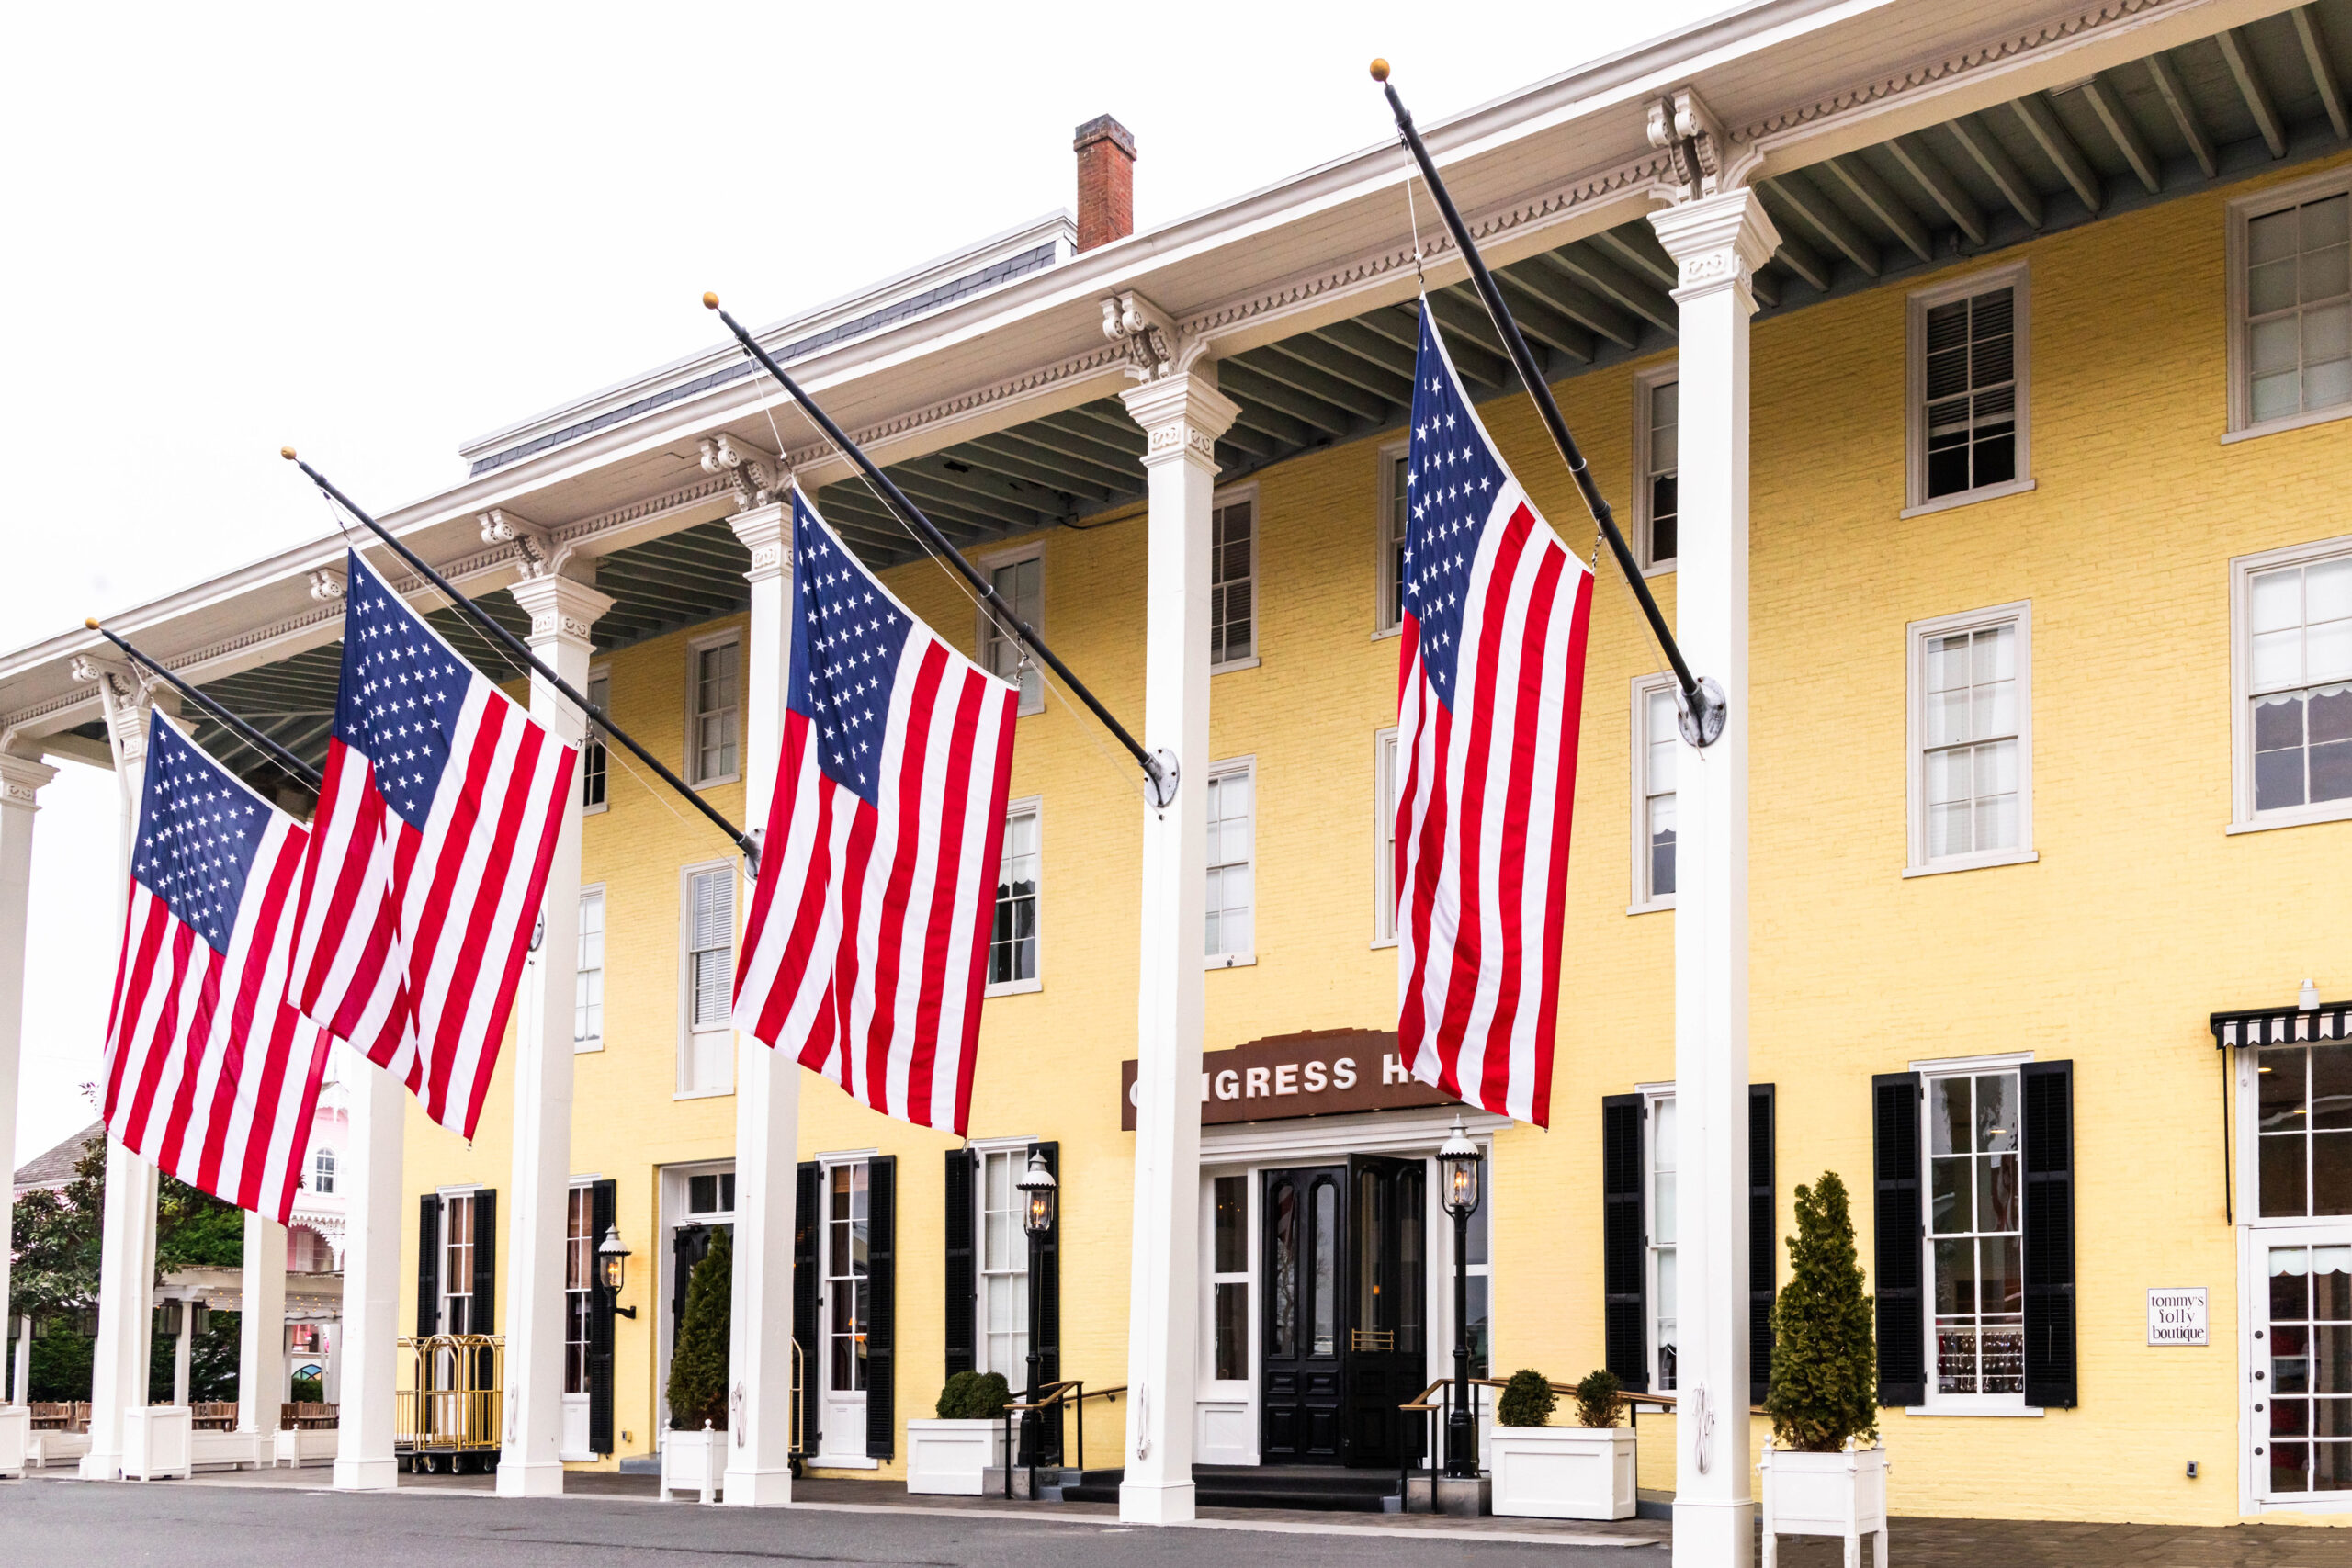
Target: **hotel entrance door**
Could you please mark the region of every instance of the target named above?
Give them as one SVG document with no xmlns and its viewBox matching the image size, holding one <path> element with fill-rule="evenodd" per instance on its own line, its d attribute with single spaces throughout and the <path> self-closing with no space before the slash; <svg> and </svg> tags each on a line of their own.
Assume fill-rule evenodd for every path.
<svg viewBox="0 0 2352 1568">
<path fill-rule="evenodd" d="M 1419 1391 L 1424 1360 L 1425 1265 L 1422 1161 L 1355 1156 L 1346 1164 L 1273 1170 L 1263 1174 L 1264 1247 L 1261 1455 L 1262 1462 L 1393 1467 L 1419 1448 L 1419 1427 L 1407 1424 L 1398 1406 Z"/>
</svg>

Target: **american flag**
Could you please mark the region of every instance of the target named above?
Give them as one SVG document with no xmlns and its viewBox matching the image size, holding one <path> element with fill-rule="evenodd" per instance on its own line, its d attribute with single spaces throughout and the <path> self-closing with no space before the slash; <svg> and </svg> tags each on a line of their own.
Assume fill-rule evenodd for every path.
<svg viewBox="0 0 2352 1568">
<path fill-rule="evenodd" d="M 340 691 L 304 880 L 293 995 L 303 1012 L 404 1080 L 435 1122 L 471 1138 L 492 1073 L 570 793 L 577 752 L 530 720 L 526 711 L 470 667 L 353 551 L 349 554 Z"/>
<path fill-rule="evenodd" d="M 736 1028 L 797 1055 L 868 1107 L 921 1125 L 965 1134 L 1020 692 L 975 666 L 922 623 L 860 564 L 796 489 L 793 494 L 795 599 L 781 755 L 733 1007 Z"/>
<path fill-rule="evenodd" d="M 1555 535 L 1509 471 L 1463 391 L 1423 299 L 1406 480 L 1409 520 L 1404 553 L 1396 868 L 1399 904 L 1400 1049 L 1415 1076 L 1473 1105 L 1547 1126 L 1568 848 L 1592 575 Z"/>
<path fill-rule="evenodd" d="M 132 855 L 127 915 L 105 1051 L 105 1122 L 113 1135 L 164 1170 L 225 1201 L 286 1222 L 291 1212 L 330 1043 L 327 1035 L 288 1004 L 286 991 L 307 830 L 217 763 L 158 713 L 150 712 L 145 776 Z"/>
</svg>

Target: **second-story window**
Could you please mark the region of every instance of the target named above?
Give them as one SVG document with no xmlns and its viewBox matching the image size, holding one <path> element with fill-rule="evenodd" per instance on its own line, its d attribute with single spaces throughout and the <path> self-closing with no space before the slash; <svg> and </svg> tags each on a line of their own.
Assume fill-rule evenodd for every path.
<svg viewBox="0 0 2352 1568">
<path fill-rule="evenodd" d="M 333 1149 L 322 1147 L 314 1152 L 312 1166 L 313 1174 L 312 1190 L 320 1195 L 334 1195 L 336 1190 L 336 1157 Z"/>
<path fill-rule="evenodd" d="M 1911 626 L 1914 772 L 1909 795 L 1913 805 L 1911 871 L 1942 871 L 2029 858 L 2032 854 L 2030 710 L 2030 604 L 2018 604 L 1920 623 Z"/>
<path fill-rule="evenodd" d="M 1637 506 L 1642 563 L 1650 570 L 1673 566 L 1679 550 L 1679 382 L 1668 372 L 1666 378 L 1641 378 L 1636 381 L 1636 452 L 1638 473 Z"/>
<path fill-rule="evenodd" d="M 1631 913 L 1673 907 L 1677 869 L 1676 791 L 1680 739 L 1674 678 L 1668 673 L 1637 679 L 1633 688 L 1633 873 Z"/>
<path fill-rule="evenodd" d="M 1389 633 L 1402 626 L 1405 572 L 1403 559 L 1409 531 L 1408 451 L 1404 445 L 1381 449 L 1379 597 L 1374 631 Z"/>
<path fill-rule="evenodd" d="M 605 894 L 601 887 L 582 890 L 580 903 L 577 964 L 575 985 L 575 1052 L 590 1052 L 603 1049 L 605 979 Z"/>
<path fill-rule="evenodd" d="M 1398 933 L 1399 896 L 1396 864 L 1397 809 L 1402 775 L 1398 730 L 1392 727 L 1376 732 L 1374 739 L 1375 776 L 1375 902 L 1374 946 L 1396 942 Z"/>
<path fill-rule="evenodd" d="M 996 891 L 988 982 L 990 991 L 1035 988 L 1039 976 L 1038 955 L 1039 876 L 1041 862 L 1041 802 L 1033 797 L 1013 804 L 1008 808 Z"/>
<path fill-rule="evenodd" d="M 2335 191 L 2301 201 L 2273 193 L 2260 199 L 2272 209 L 2243 215 L 2242 314 L 2237 328 L 2241 381 L 2235 399 L 2239 427 L 2287 421 L 2352 406 L 2352 192 L 2343 190 L 2339 175 Z"/>
<path fill-rule="evenodd" d="M 1256 603 L 1255 587 L 1256 535 L 1254 494 L 1243 494 L 1215 507 L 1212 513 L 1212 567 L 1210 624 L 1212 666 L 1230 666 L 1255 657 Z"/>
<path fill-rule="evenodd" d="M 2246 692 L 2253 810 L 2257 818 L 2278 812 L 2298 817 L 2343 810 L 2336 803 L 2352 800 L 2352 554 L 2340 554 L 2249 572 L 2245 584 Z"/>
<path fill-rule="evenodd" d="M 683 929 L 684 1032 L 680 1049 L 678 1092 L 686 1095 L 726 1093 L 732 1089 L 731 964 L 735 931 L 734 910 L 735 870 L 729 863 L 690 868 L 684 874 Z"/>
<path fill-rule="evenodd" d="M 1910 506 L 1926 507 L 2030 489 L 2027 275 L 2021 265 L 1921 291 L 1910 299 Z"/>
<path fill-rule="evenodd" d="M 1040 636 L 1044 635 L 1044 567 L 1042 548 L 1033 546 L 1012 555 L 991 558 L 981 562 L 997 594 L 1012 606 L 1014 615 Z M 1024 716 L 1044 710 L 1044 685 L 1042 671 L 1033 660 L 1027 660 L 1017 636 L 984 611 L 978 620 L 983 658 L 978 661 L 1001 679 L 1018 683 L 1021 693 L 1018 713 Z"/>
<path fill-rule="evenodd" d="M 1247 761 L 1216 765 L 1207 779 L 1207 886 L 1205 950 L 1211 967 L 1251 961 L 1254 952 L 1254 763 Z"/>
<path fill-rule="evenodd" d="M 592 724 L 584 734 L 580 763 L 582 807 L 584 811 L 601 811 L 607 806 L 608 753 L 605 740 Z M 592 674 L 584 693 L 596 707 L 609 712 L 610 684 L 608 674 Z"/>
<path fill-rule="evenodd" d="M 690 647 L 688 758 L 691 783 L 699 785 L 727 783 L 740 777 L 739 681 L 740 640 L 731 633 Z"/>
</svg>

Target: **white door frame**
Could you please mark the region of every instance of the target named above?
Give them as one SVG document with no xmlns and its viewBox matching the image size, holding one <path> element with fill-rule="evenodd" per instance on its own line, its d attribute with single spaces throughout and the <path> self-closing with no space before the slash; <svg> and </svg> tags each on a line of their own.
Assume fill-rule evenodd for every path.
<svg viewBox="0 0 2352 1568">
<path fill-rule="evenodd" d="M 669 1304 L 674 1291 L 674 1242 L 677 1230 L 687 1222 L 732 1224 L 735 1216 L 731 1209 L 695 1213 L 689 1210 L 689 1179 L 702 1175 L 734 1175 L 735 1162 L 731 1158 L 662 1166 L 659 1171 L 660 1213 L 653 1272 L 653 1312 L 655 1318 L 654 1414 L 657 1451 L 671 1427 L 666 1394 L 668 1371 L 674 1348 L 674 1329 Z"/>
<path fill-rule="evenodd" d="M 822 1451 L 805 1461 L 814 1469 L 878 1469 L 880 1462 L 865 1453 L 866 1390 L 835 1393 L 831 1384 L 831 1315 L 833 1268 L 830 1204 L 831 1176 L 836 1169 L 865 1164 L 869 1169 L 869 1248 L 871 1245 L 870 1167 L 879 1151 L 871 1149 L 818 1156 L 818 1228 L 816 1258 L 819 1282 L 815 1364 L 803 1374 L 814 1382 L 818 1396 Z M 836 1409 L 846 1414 L 854 1409 L 854 1447 L 842 1449 L 842 1421 L 833 1418 Z"/>
</svg>

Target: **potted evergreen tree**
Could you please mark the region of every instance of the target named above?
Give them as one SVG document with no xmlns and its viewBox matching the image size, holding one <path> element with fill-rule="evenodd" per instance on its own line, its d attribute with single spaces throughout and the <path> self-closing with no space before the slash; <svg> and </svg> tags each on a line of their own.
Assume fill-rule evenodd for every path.
<svg viewBox="0 0 2352 1568">
<path fill-rule="evenodd" d="M 676 1490 L 694 1491 L 707 1501 L 715 1499 L 725 1467 L 725 1438 L 729 1415 L 729 1345 L 731 1305 L 731 1242 L 729 1229 L 715 1229 L 707 1251 L 689 1274 L 686 1304 L 673 1353 L 666 1392 L 671 1428 L 662 1438 L 662 1497 Z"/>
<path fill-rule="evenodd" d="M 1846 1188 L 1836 1172 L 1826 1172 L 1814 1186 L 1795 1189 L 1796 1232 L 1788 1238 L 1791 1277 L 1775 1300 L 1771 1379 L 1766 1406 L 1774 1429 L 1758 1463 L 1763 1478 L 1763 1551 L 1766 1568 L 1775 1562 L 1777 1533 L 1843 1537 L 1846 1562 L 1859 1562 L 1860 1537 L 1877 1533 L 1876 1562 L 1885 1563 L 1887 1459 L 1877 1431 L 1876 1362 L 1871 1302 L 1864 1290 Z"/>
<path fill-rule="evenodd" d="M 983 1494 L 985 1471 L 1004 1465 L 1004 1412 L 1012 1396 L 1002 1373 L 963 1371 L 951 1375 L 935 1404 L 935 1419 L 910 1418 L 906 1424 L 908 1446 L 907 1489 L 911 1493 L 977 1495 Z"/>
<path fill-rule="evenodd" d="M 1498 1401 L 1489 1444 L 1493 1513 L 1498 1516 L 1599 1519 L 1630 1518 L 1635 1513 L 1635 1434 L 1616 1425 L 1616 1402 L 1622 1384 L 1608 1370 L 1595 1370 L 1570 1390 L 1578 1424 L 1570 1427 L 1548 1425 L 1562 1391 L 1533 1369 L 1524 1369 L 1511 1375 Z"/>
</svg>

